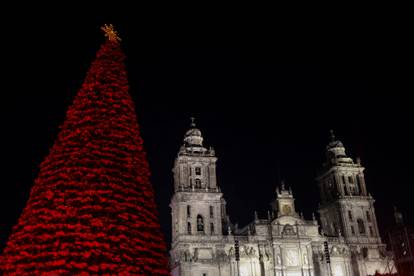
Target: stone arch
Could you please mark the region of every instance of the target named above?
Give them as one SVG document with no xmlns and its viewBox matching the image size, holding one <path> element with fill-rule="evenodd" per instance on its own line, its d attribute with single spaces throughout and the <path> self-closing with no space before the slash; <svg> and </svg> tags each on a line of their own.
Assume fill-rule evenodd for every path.
<svg viewBox="0 0 414 276">
<path fill-rule="evenodd" d="M 364 234 L 366 233 L 365 224 L 364 226 L 364 222 L 360 217 L 357 221 L 358 226 L 358 230 L 360 234 Z"/>
<path fill-rule="evenodd" d="M 199 213 L 197 216 L 197 232 L 199 232 L 200 234 L 200 232 L 204 233 L 204 222 L 203 215 L 202 217 Z"/>
</svg>

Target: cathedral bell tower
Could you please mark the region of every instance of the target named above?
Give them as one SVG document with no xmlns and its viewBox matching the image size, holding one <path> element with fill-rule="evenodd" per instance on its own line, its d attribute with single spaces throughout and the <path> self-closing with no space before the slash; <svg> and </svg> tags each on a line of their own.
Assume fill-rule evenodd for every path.
<svg viewBox="0 0 414 276">
<path fill-rule="evenodd" d="M 381 262 L 385 246 L 382 242 L 379 234 L 375 212 L 374 204 L 374 200 L 371 195 L 367 192 L 364 175 L 364 169 L 358 157 L 356 162 L 346 154 L 345 148 L 341 141 L 337 140 L 331 129 L 331 140 L 326 149 L 326 161 L 323 166 L 322 171 L 316 179 L 320 190 L 321 202 L 319 210 L 321 220 L 322 228 L 325 234 L 329 236 L 342 236 L 353 252 L 354 260 L 360 262 L 353 267 L 359 267 L 359 272 L 354 275 L 361 275 L 374 274 L 376 271 L 370 271 L 371 267 L 381 267 Z M 364 259 L 364 265 L 361 264 Z M 372 262 L 371 266 L 368 264 Z"/>
<path fill-rule="evenodd" d="M 216 180 L 216 161 L 215 152 L 212 146 L 208 149 L 203 146 L 203 138 L 201 132 L 196 126 L 192 117 L 191 127 L 185 134 L 183 143 L 175 160 L 173 171 L 174 177 L 174 194 L 171 200 L 170 206 L 172 210 L 172 252 L 174 252 L 174 247 L 190 239 L 194 240 L 194 236 L 200 237 L 205 236 L 221 236 L 223 220 L 226 217 L 225 212 L 225 202 Z"/>
</svg>

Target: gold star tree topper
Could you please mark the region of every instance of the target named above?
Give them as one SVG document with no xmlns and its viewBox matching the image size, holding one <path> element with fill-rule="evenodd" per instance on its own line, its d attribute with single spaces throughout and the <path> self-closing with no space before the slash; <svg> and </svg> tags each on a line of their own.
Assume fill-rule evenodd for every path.
<svg viewBox="0 0 414 276">
<path fill-rule="evenodd" d="M 105 32 L 105 37 L 106 37 L 111 41 L 121 41 L 120 37 L 119 37 L 117 32 L 114 29 L 113 25 L 111 24 L 107 25 L 106 23 L 101 29 L 102 30 Z"/>
</svg>

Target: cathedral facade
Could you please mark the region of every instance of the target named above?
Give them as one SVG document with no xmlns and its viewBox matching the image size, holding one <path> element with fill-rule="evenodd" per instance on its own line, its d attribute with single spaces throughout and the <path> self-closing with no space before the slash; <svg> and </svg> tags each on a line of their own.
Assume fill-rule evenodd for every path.
<svg viewBox="0 0 414 276">
<path fill-rule="evenodd" d="M 216 164 L 217 158 L 213 149 L 204 147 L 201 131 L 193 123 L 185 135 L 184 140 L 174 164 L 174 192 L 170 205 L 172 213 L 172 240 L 170 258 L 172 275 L 177 276 L 322 276 L 359 276 L 372 275 L 376 272 L 388 272 L 393 265 L 389 252 L 387 252 L 379 234 L 374 206 L 374 199 L 367 191 L 362 167 L 359 160 L 355 162 L 347 156 L 343 144 L 332 135 L 331 140 L 326 149 L 326 162 L 317 180 L 321 197 L 321 202 L 319 210 L 320 224 L 314 215 L 312 220 L 306 220 L 295 209 L 293 192 L 282 183 L 276 190 L 274 209 L 266 219 L 255 217 L 254 221 L 240 229 L 231 223 L 226 214 L 226 203 L 216 181 Z"/>
</svg>

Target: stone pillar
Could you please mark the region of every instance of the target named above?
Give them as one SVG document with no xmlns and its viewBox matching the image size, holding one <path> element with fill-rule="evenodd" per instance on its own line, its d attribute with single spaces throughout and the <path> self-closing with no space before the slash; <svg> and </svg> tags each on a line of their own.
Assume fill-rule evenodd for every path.
<svg viewBox="0 0 414 276">
<path fill-rule="evenodd" d="M 363 196 L 367 196 L 367 191 L 366 186 L 365 179 L 363 174 L 358 174 L 359 179 L 360 181 L 361 189 L 361 193 Z"/>
<path fill-rule="evenodd" d="M 214 164 L 210 164 L 208 167 L 208 172 L 209 182 L 210 188 L 216 188 L 216 175 L 215 166 Z"/>
</svg>

